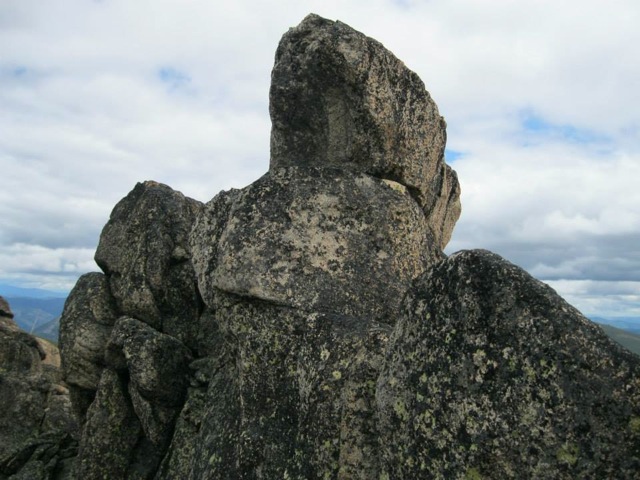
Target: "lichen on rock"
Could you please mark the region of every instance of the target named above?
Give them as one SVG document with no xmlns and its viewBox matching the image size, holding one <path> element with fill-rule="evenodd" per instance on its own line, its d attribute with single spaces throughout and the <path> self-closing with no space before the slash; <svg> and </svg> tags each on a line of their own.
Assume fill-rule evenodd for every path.
<svg viewBox="0 0 640 480">
<path fill-rule="evenodd" d="M 381 44 L 339 21 L 333 21 L 311 14 L 284 35 L 277 49 L 270 93 L 270 111 L 272 123 L 270 169 L 289 166 L 332 166 L 395 181 L 406 187 L 415 198 L 429 220 L 432 235 L 441 249 L 448 243 L 454 225 L 460 214 L 460 190 L 456 173 L 443 162 L 446 137 L 446 124 L 420 78 Z"/>
<path fill-rule="evenodd" d="M 194 345 L 198 325 L 188 323 L 188 319 L 197 319 L 200 307 L 188 246 L 188 237 L 194 220 L 202 207 L 201 203 L 187 197 L 165 185 L 156 182 L 148 181 L 139 184 L 122 200 L 115 206 L 110 219 L 103 229 L 95 256 L 96 262 L 107 275 L 111 294 L 116 301 L 120 314 L 132 316 L 150 325 L 159 331 L 170 334 L 190 345 Z"/>
<path fill-rule="evenodd" d="M 419 275 L 429 261 L 443 255 L 430 234 L 426 217 L 410 195 L 375 177 L 332 169 L 291 167 L 276 169 L 244 189 L 233 194 L 216 197 L 197 220 L 191 238 L 194 265 L 203 299 L 210 304 L 217 290 L 260 299 L 291 307 L 367 317 L 389 322 L 413 278 Z"/>
<path fill-rule="evenodd" d="M 66 305 L 61 328 L 63 364 L 83 429 L 74 475 L 84 479 L 221 479 L 634 478 L 640 466 L 640 359 L 612 344 L 600 330 L 548 288 L 499 256 L 483 251 L 461 252 L 448 257 L 442 253 L 460 213 L 458 177 L 444 162 L 445 123 L 420 79 L 379 43 L 343 24 L 312 15 L 284 35 L 277 50 L 270 93 L 272 127 L 270 171 L 246 188 L 222 192 L 204 205 L 154 181 L 139 184 L 116 206 L 102 234 L 95 260 L 104 272 L 81 277 Z"/>
<path fill-rule="evenodd" d="M 558 296 L 550 287 L 536 280 L 521 269 L 488 251 L 461 251 L 436 264 L 418 279 L 406 298 L 405 307 L 391 341 L 383 373 L 378 380 L 377 400 L 381 412 L 385 465 L 390 478 L 452 478 L 470 468 L 486 478 L 632 478 L 640 465 L 640 439 L 626 428 L 640 410 L 640 364 L 638 357 L 620 348 L 596 326 Z"/>
</svg>

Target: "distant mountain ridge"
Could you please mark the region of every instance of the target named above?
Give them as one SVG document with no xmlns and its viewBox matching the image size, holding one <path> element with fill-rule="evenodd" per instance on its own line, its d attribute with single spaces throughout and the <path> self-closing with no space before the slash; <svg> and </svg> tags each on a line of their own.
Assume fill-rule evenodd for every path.
<svg viewBox="0 0 640 480">
<path fill-rule="evenodd" d="M 49 290 L 38 288 L 30 288 L 18 287 L 11 285 L 0 283 L 0 294 L 6 298 L 17 298 L 15 297 L 44 299 L 55 298 L 66 298 L 69 292 L 65 290 Z"/>
<path fill-rule="evenodd" d="M 606 318 L 602 317 L 588 317 L 593 321 L 600 324 L 604 324 L 612 326 L 618 329 L 633 333 L 640 336 L 640 317 L 610 317 Z"/>
<path fill-rule="evenodd" d="M 67 297 L 54 298 L 24 297 L 6 295 L 5 297 L 12 307 L 16 324 L 23 330 L 34 335 L 48 339 L 55 342 L 58 342 L 59 324 L 60 317 Z"/>
</svg>

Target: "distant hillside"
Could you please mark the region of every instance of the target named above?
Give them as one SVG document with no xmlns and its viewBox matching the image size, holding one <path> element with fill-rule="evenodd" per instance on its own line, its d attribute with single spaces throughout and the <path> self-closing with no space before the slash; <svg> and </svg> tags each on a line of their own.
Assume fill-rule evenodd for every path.
<svg viewBox="0 0 640 480">
<path fill-rule="evenodd" d="M 33 333 L 35 336 L 49 340 L 57 344 L 59 338 L 60 316 L 57 316 L 52 320 L 36 328 Z"/>
<path fill-rule="evenodd" d="M 66 298 L 46 298 L 18 297 L 4 296 L 11 306 L 16 324 L 23 330 L 38 336 L 57 342 L 58 338 L 59 319 L 63 309 Z"/>
<path fill-rule="evenodd" d="M 0 282 L 0 295 L 6 298 L 35 298 L 40 299 L 61 298 L 65 298 L 69 293 L 65 291 L 47 290 L 35 288 L 29 288 L 17 287 L 9 285 Z"/>
<path fill-rule="evenodd" d="M 618 343 L 634 353 L 640 356 L 640 335 L 632 333 L 628 331 L 605 324 L 600 324 L 605 333 L 611 338 Z"/>
<path fill-rule="evenodd" d="M 618 329 L 624 330 L 635 334 L 640 336 L 640 317 L 612 317 L 608 318 L 598 317 L 590 317 L 591 320 L 596 323 L 609 325 Z"/>
</svg>

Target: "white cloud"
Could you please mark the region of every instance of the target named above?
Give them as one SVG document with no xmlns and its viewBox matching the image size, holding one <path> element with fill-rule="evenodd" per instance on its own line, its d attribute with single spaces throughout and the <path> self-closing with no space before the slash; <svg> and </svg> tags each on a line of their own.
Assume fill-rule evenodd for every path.
<svg viewBox="0 0 640 480">
<path fill-rule="evenodd" d="M 608 282 L 587 280 L 559 280 L 547 282 L 551 287 L 562 293 L 566 300 L 575 306 L 585 314 L 592 317 L 601 316 L 610 318 L 623 317 L 640 317 L 640 281 L 612 281 Z"/>
<path fill-rule="evenodd" d="M 50 248 L 18 243 L 7 247 L 3 247 L 0 251 L 0 263 L 3 273 L 3 283 L 12 283 L 27 287 L 34 287 L 56 291 L 67 291 L 71 289 L 80 275 L 88 271 L 94 271 L 98 268 L 93 260 L 94 250 L 85 248 Z"/>
<path fill-rule="evenodd" d="M 448 121 L 449 150 L 461 154 L 453 163 L 463 185 L 463 213 L 449 249 L 480 247 L 492 249 L 544 279 L 554 281 L 640 281 L 640 193 L 636 186 L 640 171 L 640 99 L 635 89 L 640 77 L 640 64 L 637 60 L 639 2 L 631 0 L 604 3 L 599 0 L 537 1 L 403 0 L 278 2 L 189 0 L 91 1 L 79 0 L 5 0 L 0 9 L 0 279 L 49 285 L 95 267 L 90 259 L 112 206 L 139 181 L 153 178 L 204 202 L 222 189 L 244 186 L 267 170 L 269 149 L 268 89 L 273 58 L 280 36 L 311 11 L 349 24 L 380 41 L 420 75 Z M 604 283 L 596 283 L 588 307 L 611 311 L 615 302 L 630 311 L 638 307 L 634 297 L 597 296 Z M 566 284 L 557 284 L 561 294 L 574 295 Z"/>
</svg>

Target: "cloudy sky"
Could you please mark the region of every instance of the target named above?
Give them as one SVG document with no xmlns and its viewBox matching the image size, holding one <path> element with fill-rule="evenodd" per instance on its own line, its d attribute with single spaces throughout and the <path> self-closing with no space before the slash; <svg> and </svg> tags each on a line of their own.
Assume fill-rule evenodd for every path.
<svg viewBox="0 0 640 480">
<path fill-rule="evenodd" d="M 155 179 L 204 202 L 223 189 L 245 186 L 267 170 L 269 150 L 268 88 L 274 53 L 280 36 L 310 12 L 342 21 L 380 41 L 420 75 L 448 123 L 447 161 L 457 170 L 462 186 L 463 213 L 447 251 L 482 247 L 497 252 L 548 283 L 589 316 L 640 316 L 640 3 L 636 0 L 483 0 L 342 0 L 338 1 L 178 0 L 0 0 L 0 287 L 9 285 L 68 291 L 82 272 L 98 270 L 92 259 L 101 229 L 115 203 L 130 191 L 138 180 Z"/>
</svg>

